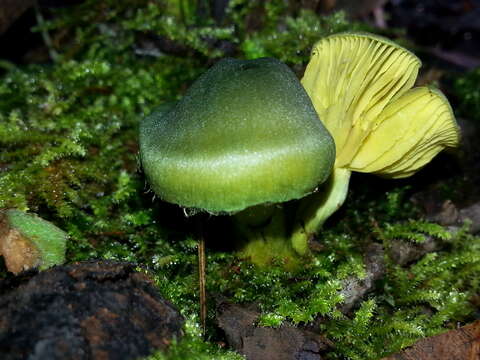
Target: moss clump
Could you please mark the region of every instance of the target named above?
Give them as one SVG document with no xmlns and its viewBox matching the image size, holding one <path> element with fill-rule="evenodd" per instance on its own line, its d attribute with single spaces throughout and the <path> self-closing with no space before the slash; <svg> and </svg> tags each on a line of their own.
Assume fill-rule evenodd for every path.
<svg viewBox="0 0 480 360">
<path fill-rule="evenodd" d="M 352 317 L 344 317 L 326 323 L 322 326 L 327 334 L 335 341 L 337 349 L 335 354 L 331 354 L 331 358 L 370 359 L 378 359 L 398 351 L 412 344 L 421 338 L 434 335 L 456 327 L 456 321 L 465 321 L 472 320 L 475 311 L 470 302 L 479 290 L 479 284 L 475 275 L 480 269 L 480 258 L 478 251 L 480 244 L 480 238 L 471 236 L 462 231 L 447 240 L 447 250 L 426 255 L 417 263 L 408 267 L 397 266 L 391 261 L 387 261 L 387 273 L 375 292 L 371 294 L 369 299 L 363 302 Z M 385 243 L 397 238 L 397 234 L 404 233 L 406 227 L 412 233 L 422 234 L 415 229 L 426 225 L 412 222 L 408 225 L 403 224 L 395 227 L 398 232 L 394 231 L 391 226 L 379 232 Z M 435 234 L 439 239 L 444 238 L 444 231 L 440 229 Z"/>
<path fill-rule="evenodd" d="M 449 240 L 452 238 L 452 234 L 446 230 L 440 225 L 433 223 L 422 221 L 417 221 L 411 220 L 407 223 L 387 224 L 385 226 L 385 230 L 382 231 L 382 236 L 389 239 L 401 239 L 408 240 L 412 242 L 421 243 L 425 241 L 427 235 L 435 237 L 444 240 Z"/>
<path fill-rule="evenodd" d="M 314 13 L 308 10 L 302 9 L 297 17 L 285 16 L 285 8 L 282 12 L 279 8 L 274 10 L 267 5 L 267 11 L 273 13 L 272 17 L 278 21 L 270 25 L 270 27 L 248 34 L 241 46 L 246 57 L 252 59 L 260 57 L 274 57 L 291 64 L 302 64 L 309 60 L 312 44 L 317 42 L 319 38 L 335 33 L 344 31 L 367 30 L 368 26 L 357 24 L 350 24 L 346 21 L 345 14 L 341 12 L 336 13 L 329 17 L 319 17 Z M 285 48 L 296 49 L 292 52 L 284 52 Z M 275 27 L 279 28 L 279 31 L 271 31 Z"/>
<path fill-rule="evenodd" d="M 231 1 L 224 17 L 216 20 L 188 1 L 163 3 L 140 0 L 129 2 L 87 0 L 75 9 L 69 8 L 39 28 L 49 32 L 59 56 L 57 63 L 43 66 L 34 65 L 6 70 L 0 86 L 0 207 L 14 207 L 24 210 L 30 209 L 69 233 L 67 261 L 102 258 L 134 261 L 148 265 L 157 277 L 160 291 L 176 305 L 195 327 L 197 323 L 196 243 L 187 232 L 180 212 L 152 200 L 141 174 L 137 172 L 137 128 L 139 120 L 161 103 L 179 99 L 191 82 L 220 56 L 229 55 L 241 58 L 269 55 L 291 64 L 305 63 L 314 39 L 338 31 L 358 29 L 357 25 L 347 23 L 341 15 L 323 17 L 286 6 L 284 1 L 250 2 L 241 0 Z M 323 248 L 306 260 L 303 268 L 294 273 L 285 272 L 280 265 L 260 271 L 229 253 L 208 251 L 208 293 L 221 293 L 236 302 L 257 302 L 262 310 L 261 323 L 274 327 L 285 321 L 302 323 L 322 314 L 326 319 L 321 330 L 337 344 L 329 358 L 375 359 L 409 345 L 417 339 L 450 328 L 453 323 L 471 320 L 473 312 L 468 300 L 478 289 L 480 238 L 461 233 L 443 241 L 446 249 L 424 258 L 416 265 L 403 268 L 388 262 L 387 273 L 375 292 L 348 317 L 336 309 L 343 299 L 337 294 L 347 276 L 365 277 L 361 250 L 371 241 L 388 243 L 395 235 L 415 239 L 425 233 L 441 235 L 437 229 L 418 225 L 396 228 L 395 222 L 416 218 L 418 213 L 405 198 L 415 185 L 414 180 L 397 183 L 397 188 L 369 178 L 375 185 L 366 189 L 356 180 L 344 208 L 327 223 L 328 229 L 319 236 Z M 209 315 L 211 343 L 204 344 L 195 331 L 187 332 L 187 339 L 173 346 L 169 355 L 156 354 L 157 358 L 236 358 L 220 351 L 214 342 L 219 340 L 211 323 L 214 317 L 212 304 Z M 261 23 L 254 23 L 259 13 L 265 14 Z M 0 265 L 0 277 L 6 276 L 4 266 Z M 145 46 L 158 40 L 161 46 Z"/>
</svg>

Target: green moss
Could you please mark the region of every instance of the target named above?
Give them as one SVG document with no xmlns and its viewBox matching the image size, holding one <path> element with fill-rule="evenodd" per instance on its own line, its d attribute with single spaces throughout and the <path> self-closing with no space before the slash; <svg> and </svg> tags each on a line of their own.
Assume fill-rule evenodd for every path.
<svg viewBox="0 0 480 360">
<path fill-rule="evenodd" d="M 409 267 L 404 268 L 387 261 L 387 273 L 376 292 L 371 295 L 370 300 L 363 302 L 352 318 L 344 318 L 326 323 L 323 328 L 335 341 L 337 349 L 336 354 L 330 354 L 331 358 L 371 359 L 377 359 L 398 351 L 424 337 L 437 334 L 449 328 L 456 328 L 456 321 L 464 321 L 472 318 L 474 310 L 469 301 L 478 291 L 479 285 L 475 273 L 478 273 L 480 264 L 478 252 L 480 238 L 471 236 L 462 231 L 446 240 L 443 229 L 437 229 L 435 233 L 439 239 L 443 238 L 449 245 L 445 251 L 428 254 L 417 263 Z M 397 238 L 398 233 L 393 232 L 390 225 L 385 229 L 381 229 L 381 235 L 386 242 Z M 413 231 L 413 227 L 411 223 L 402 227 L 408 227 Z M 427 224 L 422 223 L 421 229 Z"/>
<path fill-rule="evenodd" d="M 423 221 L 417 221 L 411 220 L 406 223 L 386 224 L 385 229 L 382 233 L 382 237 L 390 239 L 401 239 L 408 240 L 419 243 L 426 241 L 426 234 L 443 240 L 450 240 L 453 235 L 440 225 Z"/>
<path fill-rule="evenodd" d="M 454 80 L 454 85 L 453 89 L 460 102 L 460 106 L 458 110 L 461 115 L 466 117 L 470 119 L 478 120 L 478 115 L 480 111 L 480 91 L 478 84 L 480 81 L 480 68 L 477 68 L 464 75 L 460 76 Z"/>
<path fill-rule="evenodd" d="M 368 30 L 366 25 L 351 24 L 347 21 L 344 13 L 339 12 L 327 17 L 319 17 L 314 13 L 308 10 L 302 9 L 298 15 L 294 17 L 285 15 L 286 10 L 275 12 L 276 23 L 271 22 L 270 26 L 254 33 L 248 34 L 241 46 L 242 50 L 247 58 L 251 59 L 261 57 L 274 57 L 291 64 L 299 64 L 306 63 L 309 59 L 312 46 L 322 37 L 338 32 L 360 30 Z M 286 53 L 285 49 L 295 49 Z M 271 30 L 276 27 L 276 31 Z"/>
<path fill-rule="evenodd" d="M 170 346 L 167 352 L 158 352 L 144 359 L 147 360 L 180 360 L 189 359 L 208 360 L 212 359 L 221 360 L 242 360 L 244 357 L 234 352 L 223 349 L 218 345 L 214 343 L 204 341 L 200 334 L 200 330 L 197 324 L 188 321 L 184 329 L 185 333 L 184 337 L 180 340 L 175 340 Z"/>
<path fill-rule="evenodd" d="M 145 264 L 151 268 L 161 292 L 181 310 L 191 327 L 198 329 L 198 315 L 196 243 L 180 214 L 176 219 L 172 209 L 153 201 L 142 175 L 137 170 L 137 129 L 139 120 L 161 103 L 179 99 L 190 83 L 228 49 L 229 54 L 241 58 L 269 55 L 291 64 L 304 63 L 314 42 L 320 37 L 341 30 L 359 30 L 358 25 L 348 23 L 341 14 L 322 17 L 305 10 L 297 11 L 284 1 L 252 2 L 241 0 L 231 1 L 224 19 L 216 23 L 209 15 L 203 16 L 191 1 L 169 2 L 169 6 L 146 0 L 130 2 L 88 0 L 78 7 L 66 9 L 40 28 L 50 33 L 59 58 L 55 64 L 42 66 L 34 65 L 18 68 L 9 64 L 0 85 L 0 206 L 31 210 L 68 232 L 67 261 L 95 258 L 126 260 Z M 461 232 L 449 238 L 436 225 L 408 221 L 418 219 L 418 212 L 406 198 L 415 186 L 415 179 L 388 185 L 369 176 L 369 187 L 363 186 L 362 175 L 354 175 L 346 206 L 326 223 L 326 230 L 316 238 L 322 249 L 304 260 L 303 267 L 295 272 L 285 272 L 281 263 L 268 269 L 258 269 L 228 252 L 208 251 L 208 294 L 221 294 L 238 303 L 257 302 L 262 310 L 261 325 L 277 326 L 285 321 L 300 324 L 321 315 L 326 319 L 320 330 L 337 344 L 329 358 L 375 359 L 411 344 L 419 338 L 444 331 L 457 323 L 473 320 L 473 310 L 468 300 L 479 291 L 480 239 Z M 387 272 L 375 291 L 347 317 L 338 311 L 342 281 L 350 276 L 365 277 L 361 250 L 372 241 L 388 243 L 395 237 L 422 241 L 424 234 L 435 235 L 445 243 L 445 250 L 428 255 L 412 266 L 400 268 L 387 260 Z M 208 318 L 210 342 L 204 343 L 195 331 L 186 330 L 186 338 L 173 346 L 167 355 L 156 354 L 156 358 L 239 358 L 219 350 L 215 342 L 219 340 L 214 325 L 214 304 L 210 302 Z M 145 39 L 164 39 L 179 56 L 143 46 Z M 459 94 L 475 94 L 477 70 L 472 80 L 459 80 Z M 0 278 L 5 276 L 4 264 L 0 264 Z M 253 23 L 258 14 L 263 14 L 261 23 Z"/>
<path fill-rule="evenodd" d="M 253 266 L 250 262 L 239 259 L 228 253 L 208 253 L 207 259 L 208 271 L 207 292 L 211 294 L 222 294 L 237 303 L 258 303 L 263 313 L 260 323 L 269 324 L 275 317 L 275 324 L 279 325 L 281 321 L 287 320 L 298 323 L 311 321 L 317 314 L 335 317 L 339 315 L 335 306 L 343 301 L 339 293 L 341 287 L 341 280 L 353 275 L 360 277 L 365 276 L 361 257 L 353 248 L 352 237 L 341 237 L 331 234 L 324 241 L 329 250 L 305 261 L 301 269 L 294 272 L 286 272 L 283 264 L 279 263 L 267 269 Z M 189 246 L 184 247 L 182 253 L 157 262 L 157 283 L 165 296 L 180 307 L 188 318 L 197 318 L 198 309 L 196 263 L 196 244 L 192 239 Z M 210 310 L 215 306 L 210 303 Z M 215 314 L 211 313 L 211 319 Z"/>
<path fill-rule="evenodd" d="M 321 239 L 325 249 L 304 262 L 304 269 L 291 273 L 286 272 L 281 264 L 268 269 L 259 269 L 226 253 L 208 253 L 208 293 L 225 295 L 232 302 L 258 304 L 262 312 L 258 325 L 278 327 L 285 321 L 296 324 L 308 322 L 317 316 L 325 317 L 320 330 L 336 344 L 336 348 L 328 357 L 334 359 L 377 359 L 400 350 L 421 338 L 439 333 L 473 318 L 474 310 L 469 301 L 479 290 L 480 283 L 476 275 L 480 269 L 480 238 L 471 236 L 462 231 L 452 236 L 446 236 L 445 231 L 437 225 L 413 221 L 400 225 L 392 225 L 384 221 L 379 221 L 377 230 L 378 241 L 388 242 L 398 238 L 406 232 L 414 241 L 425 232 L 445 242 L 445 250 L 427 255 L 414 265 L 403 268 L 386 259 L 387 272 L 366 301 L 360 303 L 351 316 L 345 316 L 336 309 L 342 301 L 339 291 L 342 287 L 342 280 L 352 275 L 362 279 L 365 275 L 361 253 L 364 237 L 372 233 L 349 222 L 354 227 L 347 235 L 343 230 L 343 224 L 325 231 Z M 181 308 L 185 316 L 197 322 L 198 307 L 196 269 L 195 243 L 192 239 L 181 255 L 170 257 L 157 267 L 158 284 L 166 296 Z M 209 333 L 214 334 L 214 303 L 209 303 Z"/>
</svg>

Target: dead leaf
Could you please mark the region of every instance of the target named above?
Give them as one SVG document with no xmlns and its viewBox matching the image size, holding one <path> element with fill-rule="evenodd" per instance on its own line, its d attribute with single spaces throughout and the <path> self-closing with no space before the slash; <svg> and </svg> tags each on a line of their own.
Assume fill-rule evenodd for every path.
<svg viewBox="0 0 480 360">
<path fill-rule="evenodd" d="M 469 325 L 435 336 L 420 340 L 411 347 L 391 356 L 387 357 L 381 360 L 480 360 L 480 320 Z"/>
</svg>

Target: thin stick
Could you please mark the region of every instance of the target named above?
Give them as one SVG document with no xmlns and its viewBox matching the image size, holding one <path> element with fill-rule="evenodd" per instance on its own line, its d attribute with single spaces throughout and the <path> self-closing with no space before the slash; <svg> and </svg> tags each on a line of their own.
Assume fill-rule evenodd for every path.
<svg viewBox="0 0 480 360">
<path fill-rule="evenodd" d="M 205 287 L 206 281 L 206 269 L 205 246 L 205 241 L 203 231 L 199 231 L 198 254 L 199 285 L 200 309 L 200 319 L 204 338 L 206 333 L 206 318 L 207 314 L 206 293 Z"/>
</svg>

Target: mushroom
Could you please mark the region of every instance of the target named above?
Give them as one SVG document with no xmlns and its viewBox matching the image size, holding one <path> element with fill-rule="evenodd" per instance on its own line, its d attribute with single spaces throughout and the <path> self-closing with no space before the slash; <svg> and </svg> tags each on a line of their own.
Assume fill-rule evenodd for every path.
<svg viewBox="0 0 480 360">
<path fill-rule="evenodd" d="M 237 214 L 235 218 L 238 225 L 251 239 L 243 253 L 257 263 L 266 263 L 276 256 L 288 256 L 294 252 L 286 236 L 282 209 L 270 205 L 301 198 L 312 192 L 329 177 L 335 157 L 335 148 L 332 138 L 319 119 L 310 99 L 295 75 L 286 65 L 275 59 L 262 58 L 254 60 L 225 59 L 220 61 L 199 78 L 190 88 L 182 99 L 172 106 L 163 106 L 142 121 L 140 125 L 140 158 L 146 176 L 155 193 L 164 200 L 184 207 L 214 214 Z M 199 242 L 199 258 L 201 321 L 205 325 L 205 306 L 203 236 Z M 258 231 L 258 227 L 267 231 Z"/>
<path fill-rule="evenodd" d="M 277 59 L 262 58 L 248 61 L 229 59 L 221 60 L 194 83 L 182 99 L 172 107 L 154 113 L 142 121 L 140 131 L 140 149 L 141 161 L 150 184 L 156 193 L 164 200 L 184 207 L 197 209 L 215 214 L 222 213 L 234 213 L 259 204 L 278 203 L 300 198 L 311 192 L 329 176 L 333 164 L 334 148 L 332 139 L 319 120 L 308 96 L 291 70 Z"/>
<path fill-rule="evenodd" d="M 327 179 L 331 171 L 335 154 L 332 138 L 319 120 L 310 99 L 292 71 L 280 61 L 269 58 L 252 60 L 225 59 L 220 61 L 197 80 L 178 103 L 169 107 L 163 107 L 142 121 L 140 127 L 140 154 L 142 165 L 148 180 L 155 193 L 165 201 L 213 214 L 234 214 L 246 209 L 248 214 L 238 214 L 239 222 L 259 223 L 268 218 L 275 212 L 273 206 L 266 210 L 265 206 L 301 198 L 314 191 L 316 187 Z"/>
<path fill-rule="evenodd" d="M 385 38 L 366 33 L 340 33 L 322 39 L 315 46 L 301 82 L 312 100 L 320 119 L 335 139 L 336 157 L 333 171 L 325 190 L 303 200 L 298 216 L 304 223 L 298 224 L 292 235 L 292 246 L 301 254 L 307 252 L 307 240 L 315 234 L 328 217 L 342 205 L 347 195 L 351 171 L 370 173 L 390 178 L 402 178 L 410 176 L 427 164 L 442 149 L 455 147 L 459 144 L 460 132 L 448 101 L 440 91 L 432 87 L 413 87 L 421 62 L 414 54 Z"/>
</svg>

